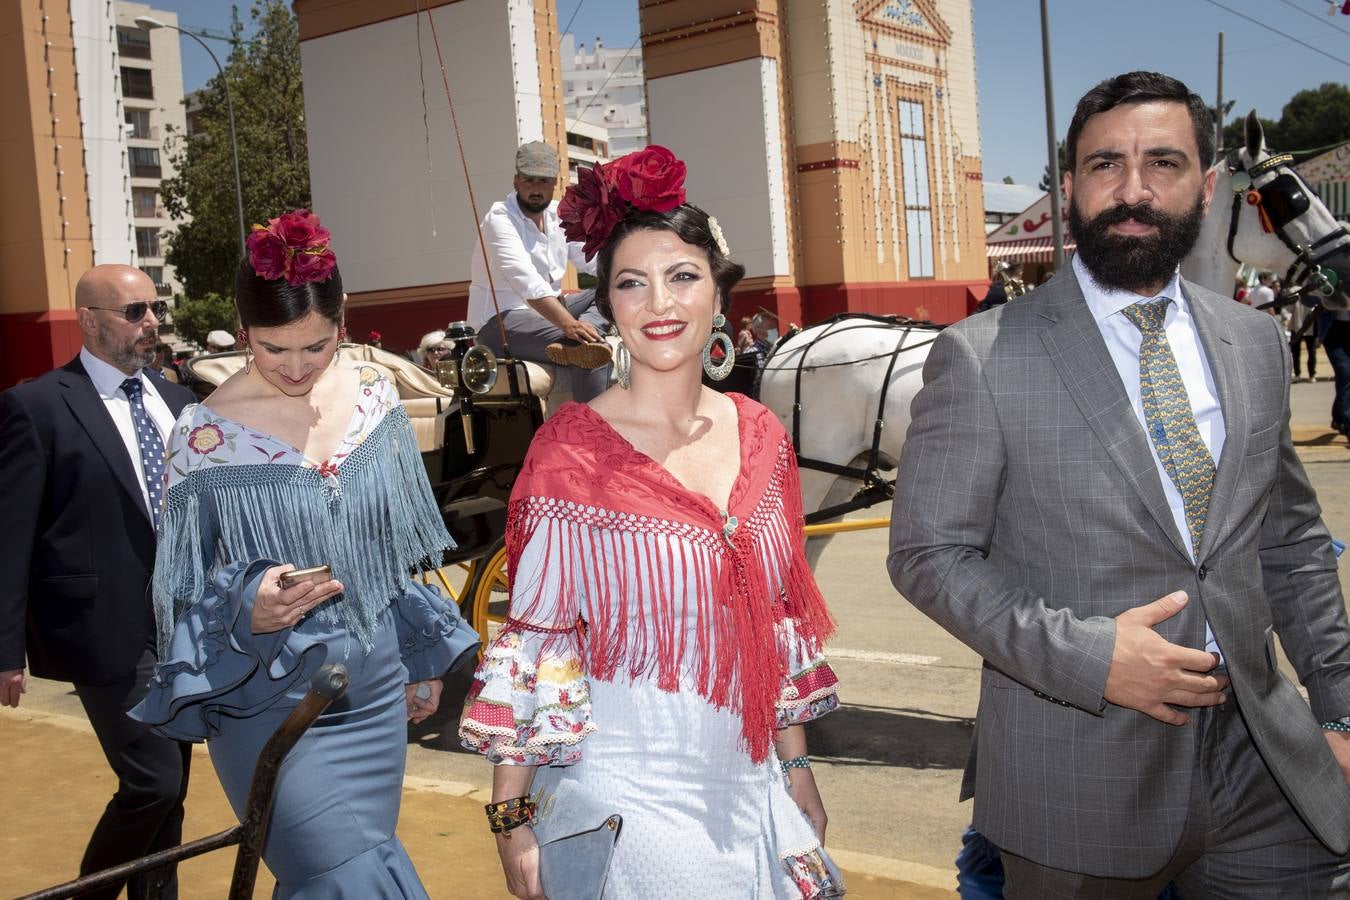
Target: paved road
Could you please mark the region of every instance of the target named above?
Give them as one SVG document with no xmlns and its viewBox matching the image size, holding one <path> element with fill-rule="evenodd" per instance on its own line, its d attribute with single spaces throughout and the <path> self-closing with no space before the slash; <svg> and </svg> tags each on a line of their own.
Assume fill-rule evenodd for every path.
<svg viewBox="0 0 1350 900">
<path fill-rule="evenodd" d="M 842 864 L 853 870 L 933 886 L 953 886 L 952 862 L 971 808 L 956 801 L 978 694 L 979 658 L 896 595 L 884 570 L 886 539 L 884 531 L 867 531 L 837 537 L 825 551 L 816 574 L 841 626 L 829 652 L 843 684 L 844 708 L 810 728 L 816 774 L 830 814 L 829 845 Z M 1350 536 L 1350 450 L 1345 439 L 1326 433 L 1332 386 L 1322 383 L 1293 386 L 1292 420 L 1301 454 L 1320 497 L 1333 534 Z M 489 769 L 478 757 L 459 751 L 454 733 L 465 683 L 461 677 L 449 686 L 443 711 L 410 733 L 409 775 L 431 780 L 454 791 L 486 788 L 490 781 Z M 79 716 L 79 707 L 65 685 L 38 682 L 24 705 Z"/>
</svg>

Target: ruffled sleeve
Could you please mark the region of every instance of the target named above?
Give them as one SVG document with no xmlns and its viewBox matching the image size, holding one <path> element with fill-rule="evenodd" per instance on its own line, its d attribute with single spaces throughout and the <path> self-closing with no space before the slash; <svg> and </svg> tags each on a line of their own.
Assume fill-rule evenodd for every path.
<svg viewBox="0 0 1350 900">
<path fill-rule="evenodd" d="M 493 765 L 570 765 L 581 760 L 580 742 L 596 729 L 591 719 L 589 688 L 581 651 L 582 628 L 577 611 L 575 584 L 569 584 L 567 532 L 548 517 L 527 523 L 520 503 L 514 503 L 507 535 L 511 569 L 511 618 L 484 655 L 475 676 L 459 727 L 463 746 L 485 755 Z"/>
<path fill-rule="evenodd" d="M 268 559 L 222 566 L 209 586 L 179 618 L 143 700 L 128 715 L 154 727 L 156 732 L 180 741 L 201 741 L 218 735 L 221 716 L 246 717 L 268 707 L 297 684 L 308 680 L 324 662 L 328 651 L 321 637 L 310 637 L 290 629 L 264 634 L 251 633 L 252 603 L 264 572 L 278 563 Z"/>
<path fill-rule="evenodd" d="M 471 658 L 481 646 L 478 634 L 461 616 L 457 605 L 447 602 L 434 587 L 411 581 L 407 591 L 394 601 L 395 623 L 402 661 L 408 672 L 407 683 L 413 683 L 438 678 L 447 672 L 457 669 Z"/>
<path fill-rule="evenodd" d="M 786 673 L 776 705 L 777 727 L 780 729 L 814 720 L 834 711 L 839 705 L 837 691 L 838 679 L 820 650 L 812 648 L 811 643 L 802 639 L 792 626 L 791 620 L 786 620 L 780 627 L 780 645 L 785 655 Z"/>
</svg>

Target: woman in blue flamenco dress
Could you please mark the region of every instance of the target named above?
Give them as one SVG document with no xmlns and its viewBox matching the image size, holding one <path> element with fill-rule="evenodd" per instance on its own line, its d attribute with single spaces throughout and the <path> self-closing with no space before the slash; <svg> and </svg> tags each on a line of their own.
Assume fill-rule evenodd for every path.
<svg viewBox="0 0 1350 900">
<path fill-rule="evenodd" d="M 328 233 L 313 215 L 301 209 L 255 227 L 236 277 L 236 303 L 250 362 L 206 400 L 183 410 L 170 440 L 153 596 L 159 628 L 160 660 L 146 699 L 130 713 L 175 740 L 206 741 L 213 765 L 237 815 L 242 816 L 253 771 L 262 746 L 305 694 L 310 678 L 324 662 L 340 662 L 348 669 L 349 688 L 302 737 L 281 766 L 263 858 L 278 882 L 273 897 L 324 900 L 428 897 L 395 831 L 405 764 L 408 720 L 420 721 L 438 708 L 442 674 L 472 657 L 478 641 L 452 604 L 410 578 L 412 571 L 437 565 L 451 544 L 430 490 L 409 421 L 391 381 L 376 368 L 346 363 L 339 357 L 344 297 Z M 332 574 L 283 588 L 282 572 L 328 564 Z"/>
</svg>

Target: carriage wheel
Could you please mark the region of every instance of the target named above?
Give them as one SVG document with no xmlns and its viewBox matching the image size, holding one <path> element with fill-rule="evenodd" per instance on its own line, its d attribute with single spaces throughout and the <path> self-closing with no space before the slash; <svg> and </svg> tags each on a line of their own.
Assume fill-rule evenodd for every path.
<svg viewBox="0 0 1350 900">
<path fill-rule="evenodd" d="M 441 567 L 435 570 L 423 571 L 420 576 L 422 585 L 430 585 L 433 573 L 451 601 L 461 604 L 473 575 L 473 563 L 461 562 L 450 566 Z M 463 573 L 459 582 L 461 587 L 457 589 L 446 573 L 453 573 L 457 569 Z"/>
<path fill-rule="evenodd" d="M 475 561 L 473 574 L 465 588 L 467 604 L 466 613 L 472 626 L 478 631 L 484 650 L 507 617 L 509 590 L 506 548 L 504 538 L 499 538 L 490 545 L 487 554 Z"/>
</svg>

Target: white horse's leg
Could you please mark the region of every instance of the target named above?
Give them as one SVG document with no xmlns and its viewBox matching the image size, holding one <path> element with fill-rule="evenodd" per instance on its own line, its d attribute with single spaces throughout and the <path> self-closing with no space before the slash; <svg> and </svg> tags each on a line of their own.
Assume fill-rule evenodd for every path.
<svg viewBox="0 0 1350 900">
<path fill-rule="evenodd" d="M 830 484 L 818 503 L 803 508 L 809 512 L 845 502 L 851 499 L 862 486 L 861 482 L 854 479 L 832 476 L 822 476 L 831 479 Z M 806 545 L 806 557 L 809 565 L 814 570 L 821 556 L 830 543 L 834 538 L 833 534 L 808 538 Z M 866 454 L 861 454 L 846 464 L 850 466 L 860 467 L 866 464 L 868 458 Z M 826 521 L 835 522 L 842 521 L 840 516 Z"/>
</svg>

